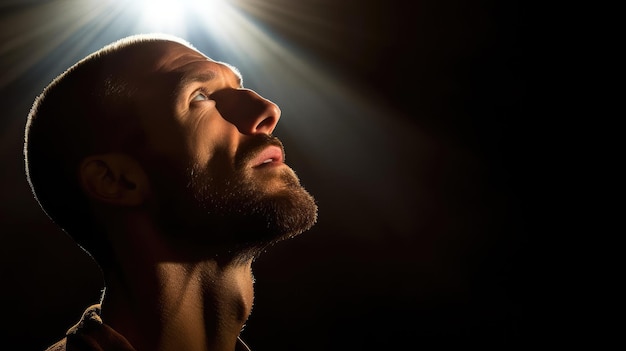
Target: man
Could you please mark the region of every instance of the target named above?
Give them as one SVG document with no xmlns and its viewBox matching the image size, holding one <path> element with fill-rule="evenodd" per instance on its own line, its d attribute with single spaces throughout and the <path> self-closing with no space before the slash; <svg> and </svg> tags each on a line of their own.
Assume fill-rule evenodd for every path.
<svg viewBox="0 0 626 351">
<path fill-rule="evenodd" d="M 251 311 L 253 300 L 252 261 L 268 246 L 309 229 L 317 219 L 317 207 L 313 198 L 300 184 L 294 172 L 284 164 L 284 153 L 280 141 L 271 135 L 280 117 L 279 108 L 253 91 L 243 88 L 241 75 L 233 66 L 212 60 L 181 39 L 172 37 L 139 35 L 122 39 L 83 59 L 54 80 L 35 101 L 26 126 L 25 153 L 28 178 L 34 193 L 44 211 L 96 260 L 103 273 L 106 291 L 100 304 L 88 308 L 80 322 L 69 330 L 66 336 L 48 350 L 224 351 L 249 350 L 238 336 Z"/>
</svg>

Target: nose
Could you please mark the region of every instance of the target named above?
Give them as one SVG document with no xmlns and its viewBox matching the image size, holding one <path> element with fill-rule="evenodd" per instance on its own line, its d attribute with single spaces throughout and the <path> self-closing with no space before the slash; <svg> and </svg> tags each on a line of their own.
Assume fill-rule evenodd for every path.
<svg viewBox="0 0 626 351">
<path fill-rule="evenodd" d="M 252 90 L 246 89 L 223 89 L 211 94 L 211 99 L 215 101 L 217 109 L 224 119 L 236 126 L 240 133 L 249 135 L 254 134 L 271 134 L 278 122 L 281 112 L 277 105 L 261 96 Z"/>
</svg>

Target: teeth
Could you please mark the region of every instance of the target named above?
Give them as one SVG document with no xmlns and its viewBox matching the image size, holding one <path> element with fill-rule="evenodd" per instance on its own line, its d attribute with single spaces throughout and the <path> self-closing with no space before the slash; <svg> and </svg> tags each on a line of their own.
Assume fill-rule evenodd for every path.
<svg viewBox="0 0 626 351">
<path fill-rule="evenodd" d="M 272 159 L 268 159 L 264 161 L 263 160 L 263 164 L 269 163 L 273 161 Z"/>
</svg>

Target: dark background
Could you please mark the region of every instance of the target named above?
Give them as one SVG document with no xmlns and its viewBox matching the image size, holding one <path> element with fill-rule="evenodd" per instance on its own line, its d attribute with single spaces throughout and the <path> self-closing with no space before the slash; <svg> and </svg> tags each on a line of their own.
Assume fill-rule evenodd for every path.
<svg viewBox="0 0 626 351">
<path fill-rule="evenodd" d="M 254 310 L 242 335 L 254 350 L 345 350 L 438 349 L 453 346 L 494 346 L 508 349 L 524 346 L 534 337 L 541 322 L 532 310 L 531 297 L 537 289 L 532 282 L 533 257 L 528 234 L 534 221 L 537 171 L 534 167 L 537 137 L 528 122 L 526 97 L 527 75 L 524 12 L 515 1 L 485 1 L 313 0 L 299 1 L 297 9 L 315 20 L 305 21 L 291 12 L 270 10 L 293 7 L 289 0 L 265 1 L 272 7 L 260 6 L 261 1 L 240 1 L 235 3 L 250 14 L 268 12 L 257 20 L 270 32 L 317 63 L 326 72 L 384 111 L 374 133 L 359 134 L 368 118 L 353 124 L 350 135 L 331 132 L 318 142 L 333 147 L 316 149 L 318 163 L 326 157 L 345 161 L 333 165 L 333 172 L 325 172 L 322 164 L 311 162 L 297 135 L 276 133 L 285 143 L 289 162 L 320 203 L 320 221 L 312 230 L 293 240 L 276 245 L 255 262 L 256 294 Z M 40 350 L 59 339 L 88 305 L 96 302 L 102 284 L 95 265 L 59 230 L 46 219 L 30 193 L 23 172 L 21 151 L 25 116 L 41 86 L 19 76 L 1 87 L 0 199 L 2 340 L 19 341 L 23 350 Z M 0 26 L 26 6 L 7 2 L 1 8 Z M 1 51 L 0 68 L 15 60 L 8 51 Z M 359 140 L 368 148 L 343 147 L 347 138 Z M 359 154 L 384 144 L 384 152 L 370 156 Z M 31 28 L 42 26 L 42 18 L 32 18 Z M 46 69 L 37 65 L 31 76 Z M 12 39 L 2 35 L 3 47 Z M 331 118 L 342 119 L 341 112 Z"/>
</svg>

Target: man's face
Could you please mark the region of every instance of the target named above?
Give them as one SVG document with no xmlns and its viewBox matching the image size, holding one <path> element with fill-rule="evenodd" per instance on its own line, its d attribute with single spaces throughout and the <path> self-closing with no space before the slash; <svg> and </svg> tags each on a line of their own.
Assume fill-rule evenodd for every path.
<svg viewBox="0 0 626 351">
<path fill-rule="evenodd" d="M 312 226 L 316 222 L 317 208 L 313 198 L 302 188 L 296 175 L 284 162 L 284 152 L 281 142 L 271 135 L 280 117 L 280 110 L 275 104 L 252 91 L 242 87 L 240 74 L 227 65 L 210 60 L 203 55 L 177 42 L 159 43 L 158 60 L 133 75 L 140 87 L 136 93 L 135 108 L 145 133 L 147 168 L 155 193 L 158 218 L 169 233 L 182 240 L 189 240 L 194 244 L 204 243 L 215 246 L 261 247 L 272 242 L 296 235 Z"/>
</svg>

